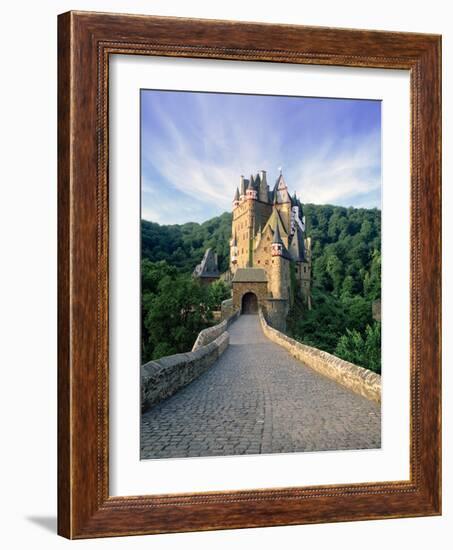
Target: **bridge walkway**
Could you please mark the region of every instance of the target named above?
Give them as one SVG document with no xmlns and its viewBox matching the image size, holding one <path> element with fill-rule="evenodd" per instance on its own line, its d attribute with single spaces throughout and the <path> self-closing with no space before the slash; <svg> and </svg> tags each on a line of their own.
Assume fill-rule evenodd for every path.
<svg viewBox="0 0 453 550">
<path fill-rule="evenodd" d="M 380 448 L 380 407 L 305 366 L 277 344 L 270 341 L 263 333 L 257 315 L 243 315 L 230 326 L 230 346 L 213 366 L 198 379 L 141 416 L 141 458 L 155 458 L 208 456 L 374 448 Z"/>
</svg>

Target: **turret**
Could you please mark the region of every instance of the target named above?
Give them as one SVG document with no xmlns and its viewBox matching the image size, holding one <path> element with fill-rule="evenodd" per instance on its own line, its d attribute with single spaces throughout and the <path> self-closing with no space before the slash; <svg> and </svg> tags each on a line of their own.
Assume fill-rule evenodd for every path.
<svg viewBox="0 0 453 550">
<path fill-rule="evenodd" d="M 258 196 L 257 197 L 257 192 L 253 178 L 253 176 L 251 176 L 250 183 L 247 189 L 246 194 L 246 199 L 251 200 L 257 200 Z"/>
<path fill-rule="evenodd" d="M 271 252 L 272 258 L 269 272 L 269 287 L 272 294 L 273 298 L 279 299 L 288 300 L 290 296 L 290 262 L 288 254 L 280 235 L 279 225 L 276 225 L 271 246 Z"/>
<path fill-rule="evenodd" d="M 287 186 L 282 174 L 280 171 L 280 174 L 276 181 L 274 188 L 274 202 L 279 204 L 286 203 L 291 203 L 291 198 L 288 192 Z"/>
<path fill-rule="evenodd" d="M 278 225 L 277 223 L 275 230 L 271 247 L 272 252 L 272 256 L 282 256 L 283 254 L 283 243 L 281 239 Z"/>
<path fill-rule="evenodd" d="M 240 201 L 239 191 L 237 187 L 236 190 L 233 201 L 233 209 L 237 207 L 239 205 Z"/>
</svg>

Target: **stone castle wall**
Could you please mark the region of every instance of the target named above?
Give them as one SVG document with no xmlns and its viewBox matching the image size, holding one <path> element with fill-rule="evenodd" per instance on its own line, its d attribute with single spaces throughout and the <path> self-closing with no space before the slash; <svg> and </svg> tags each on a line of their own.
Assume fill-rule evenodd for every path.
<svg viewBox="0 0 453 550">
<path fill-rule="evenodd" d="M 265 310 L 266 318 L 268 322 L 271 326 L 277 330 L 282 332 L 286 331 L 286 320 L 289 310 L 289 301 L 282 299 L 270 299 L 270 298 L 266 300 L 265 306 Z"/>
<path fill-rule="evenodd" d="M 290 296 L 291 281 L 290 276 L 290 261 L 280 256 L 273 256 L 270 260 L 271 263 L 267 271 L 268 275 L 270 297 L 289 300 Z"/>
<path fill-rule="evenodd" d="M 381 402 L 381 377 L 376 373 L 343 360 L 335 356 L 321 350 L 302 344 L 271 327 L 267 322 L 261 310 L 259 314 L 262 327 L 265 334 L 270 340 L 280 345 L 286 349 L 296 358 L 312 369 L 344 386 L 353 391 L 369 399 L 379 403 Z"/>
</svg>

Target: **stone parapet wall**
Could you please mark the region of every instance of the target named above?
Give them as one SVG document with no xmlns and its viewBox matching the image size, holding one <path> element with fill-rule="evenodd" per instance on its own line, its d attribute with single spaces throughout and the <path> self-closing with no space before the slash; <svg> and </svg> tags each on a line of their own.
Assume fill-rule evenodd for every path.
<svg viewBox="0 0 453 550">
<path fill-rule="evenodd" d="M 222 322 L 211 327 L 205 329 L 200 332 L 193 346 L 191 351 L 195 351 L 201 347 L 205 346 L 213 341 L 224 332 L 226 331 L 227 327 L 227 320 L 223 320 Z"/>
<path fill-rule="evenodd" d="M 205 346 L 199 347 L 196 351 L 164 357 L 158 360 L 149 362 L 141 367 L 141 407 L 144 411 L 157 404 L 197 378 L 212 366 L 229 345 L 229 334 L 224 330 L 217 338 Z"/>
<path fill-rule="evenodd" d="M 238 318 L 239 312 L 236 312 L 231 314 L 221 322 L 211 327 L 206 328 L 200 332 L 195 342 L 191 351 L 195 351 L 201 347 L 205 346 L 210 343 L 214 341 L 219 336 L 226 331 L 229 326 Z"/>
<path fill-rule="evenodd" d="M 230 317 L 233 313 L 233 300 L 234 299 L 230 298 L 223 301 L 222 300 L 221 307 L 222 319 L 226 319 Z"/>
<path fill-rule="evenodd" d="M 282 346 L 296 358 L 319 373 L 334 380 L 338 383 L 359 394 L 373 401 L 380 403 L 381 399 L 381 377 L 376 373 L 343 360 L 333 355 L 313 347 L 302 344 L 273 328 L 267 323 L 261 310 L 259 314 L 262 328 L 266 336 L 272 341 Z"/>
<path fill-rule="evenodd" d="M 240 315 L 240 311 L 236 311 L 226 319 L 227 325 L 227 329 Z"/>
</svg>

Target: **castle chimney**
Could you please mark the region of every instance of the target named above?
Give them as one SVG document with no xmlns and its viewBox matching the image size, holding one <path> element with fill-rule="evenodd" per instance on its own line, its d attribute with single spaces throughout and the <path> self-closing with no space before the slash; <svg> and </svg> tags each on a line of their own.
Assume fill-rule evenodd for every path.
<svg viewBox="0 0 453 550">
<path fill-rule="evenodd" d="M 268 203 L 269 199 L 269 187 L 267 183 L 266 172 L 267 171 L 261 170 L 259 174 L 260 175 L 259 192 L 259 199 L 261 202 Z"/>
<path fill-rule="evenodd" d="M 245 190 L 246 185 L 245 180 L 243 175 L 241 175 L 240 178 L 239 195 L 241 200 L 244 198 L 246 189 Z"/>
</svg>

